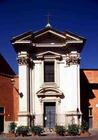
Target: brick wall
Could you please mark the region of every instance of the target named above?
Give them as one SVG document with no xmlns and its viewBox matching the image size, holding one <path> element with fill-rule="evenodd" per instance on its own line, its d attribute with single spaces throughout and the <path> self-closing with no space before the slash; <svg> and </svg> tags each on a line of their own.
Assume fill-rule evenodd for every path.
<svg viewBox="0 0 98 140">
<path fill-rule="evenodd" d="M 93 121 L 92 126 L 93 128 L 97 128 L 98 126 L 98 70 L 83 70 L 84 76 L 85 78 L 83 79 L 83 74 L 81 75 L 82 77 L 82 78 L 81 78 L 83 82 L 80 83 L 82 83 L 81 88 L 82 88 L 81 91 L 82 91 L 81 94 L 82 103 L 81 107 L 82 106 L 84 106 L 85 109 L 86 107 L 91 108 L 92 108 L 92 123 Z M 88 113 L 88 117 L 89 116 L 89 112 L 90 111 L 86 112 L 86 110 L 82 107 L 82 110 L 84 110 L 85 110 L 85 114 L 86 113 Z M 84 102 L 84 105 L 83 104 Z"/>
<path fill-rule="evenodd" d="M 4 107 L 4 115 L 5 121 L 17 121 L 18 119 L 19 102 L 18 97 L 19 99 L 18 91 L 17 93 L 18 89 L 18 77 L 12 78 L 14 77 L 0 75 L 0 107 Z"/>
</svg>

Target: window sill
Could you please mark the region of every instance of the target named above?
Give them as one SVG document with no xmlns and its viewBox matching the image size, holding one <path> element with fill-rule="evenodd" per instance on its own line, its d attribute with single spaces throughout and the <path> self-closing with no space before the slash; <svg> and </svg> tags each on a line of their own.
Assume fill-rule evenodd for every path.
<svg viewBox="0 0 98 140">
<path fill-rule="evenodd" d="M 54 82 L 45 82 L 42 86 L 42 88 L 49 87 L 53 87 L 57 88 L 57 84 Z"/>
</svg>

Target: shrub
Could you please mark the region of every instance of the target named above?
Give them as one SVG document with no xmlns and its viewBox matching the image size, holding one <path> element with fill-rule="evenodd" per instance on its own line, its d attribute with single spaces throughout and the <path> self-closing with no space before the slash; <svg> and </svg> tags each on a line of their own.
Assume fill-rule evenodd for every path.
<svg viewBox="0 0 98 140">
<path fill-rule="evenodd" d="M 64 126 L 56 126 L 55 129 L 56 133 L 63 136 L 65 132 L 65 130 Z"/>
<path fill-rule="evenodd" d="M 32 133 L 34 133 L 36 135 L 41 135 L 41 133 L 43 130 L 44 129 L 40 126 L 32 126 L 31 129 Z"/>
<path fill-rule="evenodd" d="M 83 132 L 88 131 L 89 127 L 87 122 L 83 120 L 81 126 L 81 131 Z"/>
<path fill-rule="evenodd" d="M 79 128 L 77 124 L 72 124 L 68 126 L 68 130 L 67 130 L 69 135 L 70 135 L 74 136 L 79 134 Z"/>
<path fill-rule="evenodd" d="M 30 128 L 27 126 L 18 126 L 16 130 L 16 134 L 18 135 L 27 136 L 30 131 Z"/>
<path fill-rule="evenodd" d="M 17 124 L 15 122 L 11 122 L 9 126 L 9 132 L 14 133 L 15 133 L 15 128 L 16 130 Z"/>
</svg>

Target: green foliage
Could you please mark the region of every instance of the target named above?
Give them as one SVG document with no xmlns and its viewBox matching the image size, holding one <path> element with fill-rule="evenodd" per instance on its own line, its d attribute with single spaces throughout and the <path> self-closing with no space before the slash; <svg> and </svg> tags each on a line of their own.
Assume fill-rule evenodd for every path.
<svg viewBox="0 0 98 140">
<path fill-rule="evenodd" d="M 15 122 L 11 122 L 9 126 L 9 132 L 15 133 L 15 128 L 16 130 L 17 124 Z"/>
<path fill-rule="evenodd" d="M 16 134 L 18 135 L 27 136 L 30 131 L 30 128 L 27 126 L 18 126 L 16 130 Z"/>
<path fill-rule="evenodd" d="M 32 133 L 34 133 L 36 135 L 41 135 L 41 133 L 43 130 L 44 129 L 40 126 L 32 126 L 31 129 Z"/>
<path fill-rule="evenodd" d="M 81 126 L 81 131 L 83 132 L 88 131 L 89 127 L 87 122 L 83 120 Z"/>
<path fill-rule="evenodd" d="M 55 129 L 56 133 L 63 136 L 65 132 L 66 131 L 64 126 L 56 126 Z"/>
<path fill-rule="evenodd" d="M 79 128 L 77 124 L 72 124 L 68 126 L 68 130 L 67 130 L 69 135 L 70 135 L 74 136 L 79 134 Z"/>
</svg>

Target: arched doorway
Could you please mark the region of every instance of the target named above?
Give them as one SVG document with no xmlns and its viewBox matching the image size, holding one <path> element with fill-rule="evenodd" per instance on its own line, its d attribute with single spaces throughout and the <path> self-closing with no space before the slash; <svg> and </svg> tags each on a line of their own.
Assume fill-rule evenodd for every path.
<svg viewBox="0 0 98 140">
<path fill-rule="evenodd" d="M 43 110 L 42 108 L 43 116 L 43 126 L 46 128 L 50 128 L 48 129 L 55 128 L 55 126 L 57 122 L 56 123 L 57 119 L 57 113 L 58 103 L 56 102 L 62 101 L 60 100 L 64 98 L 64 96 L 63 91 L 62 93 L 59 89 L 52 87 L 47 87 L 43 88 L 37 92 L 37 96 L 39 97 L 41 104 L 42 102 Z"/>
</svg>

